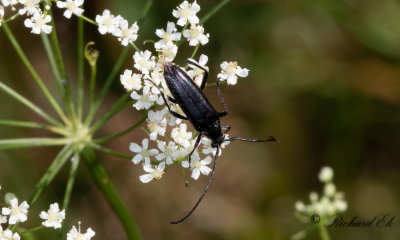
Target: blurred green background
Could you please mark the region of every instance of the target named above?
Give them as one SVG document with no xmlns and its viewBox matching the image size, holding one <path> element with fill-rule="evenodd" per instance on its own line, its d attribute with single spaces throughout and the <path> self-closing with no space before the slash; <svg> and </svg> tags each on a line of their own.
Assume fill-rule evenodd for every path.
<svg viewBox="0 0 400 240">
<path fill-rule="evenodd" d="M 168 221 L 178 219 L 190 209 L 203 190 L 208 178 L 203 177 L 186 188 L 179 169 L 173 168 L 159 181 L 143 184 L 137 179 L 144 171 L 127 160 L 101 154 L 98 156 L 105 165 L 146 239 L 287 239 L 294 234 L 313 225 L 300 223 L 294 216 L 294 204 L 296 200 L 308 201 L 309 191 L 322 191 L 317 175 L 322 166 L 329 165 L 335 170 L 334 180 L 338 190 L 345 192 L 349 208 L 343 216 L 370 219 L 384 212 L 396 216 L 396 223 L 390 228 L 330 228 L 331 239 L 400 239 L 399 183 L 400 129 L 400 3 L 396 0 L 295 0 L 265 1 L 249 0 L 231 2 L 204 24 L 206 32 L 210 33 L 210 42 L 198 51 L 209 56 L 210 81 L 215 81 L 221 61 L 237 61 L 240 66 L 250 69 L 249 78 L 239 80 L 236 86 L 222 86 L 230 114 L 221 121 L 232 126 L 231 136 L 262 138 L 272 135 L 281 140 L 280 144 L 257 144 L 234 142 L 225 149 L 217 167 L 216 176 L 208 194 L 192 217 L 180 225 L 171 225 Z M 95 239 L 126 239 L 123 229 L 90 177 L 83 164 L 76 182 L 66 223 L 68 229 L 80 219 L 83 228 L 92 227 L 96 233 Z M 0 193 L 13 192 L 22 200 L 27 198 L 59 149 L 55 147 L 4 151 L 0 152 Z M 13 50 L 4 33 L 0 30 L 0 75 L 2 80 L 46 110 L 52 110 Z M 9 24 L 18 37 L 28 56 L 51 88 L 56 89 L 39 37 L 31 34 L 23 25 L 23 18 Z M 167 21 L 175 21 L 170 12 L 182 1 L 155 1 L 146 19 L 140 26 L 138 46 L 143 49 L 142 41 L 156 38 L 154 29 L 165 28 Z M 76 18 L 66 21 L 60 10 L 55 10 L 57 29 L 70 78 L 76 78 Z M 131 22 L 137 20 L 145 0 L 93 1 L 86 1 L 85 15 L 93 19 L 106 8 L 116 15 L 120 14 Z M 100 36 L 95 26 L 86 24 L 86 41 L 95 41 L 100 53 L 99 76 L 106 76 L 122 48 L 113 36 Z M 29 226 L 37 226 L 40 222 L 36 216 L 51 203 L 62 201 L 68 169 L 63 170 L 30 213 Z M 1 92 L 0 97 L 1 119 L 42 121 Z M 142 114 L 130 108 L 118 115 L 103 128 L 102 136 L 125 129 L 140 118 Z M 109 143 L 108 147 L 127 154 L 129 142 L 140 142 L 145 133 L 138 129 L 127 135 Z M 0 138 L 34 137 L 47 136 L 46 132 L 5 127 L 0 126 Z M 117 79 L 111 93 L 107 95 L 106 105 L 110 107 L 124 90 Z M 214 7 L 219 1 L 199 0 L 201 17 Z M 222 109 L 215 88 L 208 88 L 206 94 L 218 109 Z M 182 65 L 190 53 L 191 48 L 181 48 L 175 63 Z M 38 239 L 46 239 L 53 235 L 54 231 L 43 231 Z M 123 68 L 133 68 L 133 60 L 129 56 Z M 312 231 L 305 239 L 319 239 L 317 231 Z"/>
</svg>

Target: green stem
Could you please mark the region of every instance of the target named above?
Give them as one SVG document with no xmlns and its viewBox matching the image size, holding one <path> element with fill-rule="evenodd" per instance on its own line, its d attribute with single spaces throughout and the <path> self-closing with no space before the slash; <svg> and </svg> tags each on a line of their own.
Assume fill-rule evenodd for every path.
<svg viewBox="0 0 400 240">
<path fill-rule="evenodd" d="M 78 56 L 77 62 L 78 66 L 78 75 L 77 96 L 77 107 L 78 119 L 81 120 L 82 118 L 83 107 L 84 85 L 84 23 L 82 18 L 78 18 L 78 41 L 77 39 L 78 48 L 77 46 L 78 52 L 77 54 Z"/>
<path fill-rule="evenodd" d="M 139 126 L 144 122 L 145 122 L 147 118 L 147 114 L 143 114 L 145 115 L 136 123 L 130 127 L 120 132 L 113 135 L 112 135 L 105 137 L 93 140 L 94 143 L 99 144 L 106 142 L 124 135 L 130 132 Z"/>
<path fill-rule="evenodd" d="M 69 139 L 61 138 L 20 138 L 18 139 L 10 139 L 0 140 L 0 150 L 17 148 L 32 147 L 47 146 L 51 146 L 64 145 L 69 143 L 70 141 Z"/>
<path fill-rule="evenodd" d="M 208 11 L 206 15 L 200 20 L 200 24 L 202 24 L 206 22 L 208 20 L 214 15 L 223 7 L 228 3 L 231 1 L 229 0 L 224 0 L 220 2 L 212 9 L 213 10 Z"/>
<path fill-rule="evenodd" d="M 118 192 L 107 173 L 103 165 L 99 162 L 97 157 L 93 149 L 88 148 L 83 151 L 83 156 L 86 164 L 92 177 L 96 183 L 100 190 L 112 209 L 115 213 L 119 219 L 124 228 L 129 240 L 142 239 L 139 229 L 129 211 L 123 202 Z"/>
<path fill-rule="evenodd" d="M 63 201 L 62 208 L 63 210 L 64 208 L 66 212 L 68 207 L 71 195 L 78 168 L 80 160 L 80 157 L 78 153 L 75 153 L 73 158 L 70 171 L 69 176 L 67 183 Z"/>
<path fill-rule="evenodd" d="M 153 1 L 154 0 L 147 0 L 141 11 L 141 15 L 138 21 L 139 25 L 141 24 L 147 15 L 152 5 Z"/>
<path fill-rule="evenodd" d="M 200 44 L 201 43 L 197 44 L 190 58 L 193 59 L 194 59 L 195 56 L 199 48 Z"/>
<path fill-rule="evenodd" d="M 44 190 L 51 182 L 56 175 L 66 162 L 69 159 L 73 152 L 70 147 L 70 145 L 67 145 L 61 150 L 40 180 L 36 186 L 34 192 L 31 196 L 29 201 L 29 205 L 32 207 L 33 204 L 37 201 L 41 194 Z"/>
<path fill-rule="evenodd" d="M 24 97 L 16 92 L 12 89 L 5 85 L 4 83 L 0 82 L 0 90 L 2 90 L 9 95 L 17 100 L 47 121 L 52 124 L 60 127 L 64 126 L 60 123 L 60 122 L 55 119 L 51 117 L 45 112 L 40 108 Z"/>
<path fill-rule="evenodd" d="M 26 121 L 5 120 L 0 119 L 0 125 L 12 126 L 14 127 L 33 128 L 39 128 L 48 130 L 58 134 L 65 135 L 68 133 L 62 128 L 60 128 L 39 123 Z"/>
<path fill-rule="evenodd" d="M 213 82 L 213 83 L 208 84 L 205 86 L 210 87 L 218 85 L 217 84 L 217 82 Z M 221 81 L 220 80 L 219 85 L 225 84 L 228 82 L 226 81 Z"/>
<path fill-rule="evenodd" d="M 127 94 L 122 95 L 112 107 L 104 114 L 102 116 L 99 120 L 96 121 L 90 129 L 90 130 L 89 134 L 93 134 L 96 131 L 103 125 L 111 118 L 122 110 L 132 105 L 132 101 L 128 102 L 125 101 L 129 98 L 129 93 L 125 93 Z"/>
<path fill-rule="evenodd" d="M 68 83 L 66 70 L 65 69 L 65 65 L 63 61 L 61 50 L 58 39 L 57 35 L 56 28 L 54 21 L 51 21 L 50 24 L 52 25 L 53 29 L 50 34 L 50 38 L 54 53 L 55 59 L 57 64 L 61 79 L 59 80 L 61 83 L 64 91 L 62 93 L 66 100 L 68 115 L 73 119 L 75 119 L 75 115 L 73 103 L 71 96 L 69 83 Z M 51 8 L 50 8 L 48 12 L 49 12 L 52 18 L 53 19 L 54 19 L 53 14 Z"/>
<path fill-rule="evenodd" d="M 18 13 L 16 14 L 15 14 L 9 18 L 5 20 L 1 23 L 4 23 L 2 24 L 7 23 L 13 20 L 19 16 L 19 13 Z"/>
<path fill-rule="evenodd" d="M 22 234 L 30 233 L 36 231 L 40 230 L 45 228 L 45 226 L 40 226 L 30 229 L 20 232 Z"/>
<path fill-rule="evenodd" d="M 65 115 L 61 108 L 48 89 L 27 58 L 18 42 L 15 38 L 8 26 L 7 24 L 2 24 L 2 27 L 4 30 L 11 43 L 15 49 L 18 55 L 21 59 L 25 66 L 28 70 L 50 103 L 63 121 L 67 124 L 70 123 L 68 119 Z"/>
<path fill-rule="evenodd" d="M 90 108 L 89 113 L 85 121 L 86 125 L 90 124 L 102 101 L 108 91 L 109 88 L 113 80 L 114 80 L 118 73 L 126 57 L 129 52 L 129 47 L 125 47 L 121 53 L 117 61 L 114 65 L 102 88 L 100 92 L 98 97 L 94 103 L 92 107 L 91 105 Z"/>
<path fill-rule="evenodd" d="M 97 65 L 91 65 L 91 69 L 90 82 L 90 104 L 91 106 L 94 102 L 95 96 L 95 87 L 97 71 Z"/>
<path fill-rule="evenodd" d="M 80 16 L 79 17 L 79 18 L 84 20 L 87 21 L 87 22 L 97 26 L 98 24 L 96 22 L 89 18 L 83 15 L 82 15 Z"/>
<path fill-rule="evenodd" d="M 94 143 L 92 143 L 91 146 L 96 149 L 103 152 L 120 158 L 127 159 L 132 159 L 132 156 L 124 154 L 114 151 L 110 149 Z"/>
<path fill-rule="evenodd" d="M 330 240 L 330 237 L 326 227 L 323 226 L 325 225 L 320 223 L 318 224 L 319 234 L 321 238 L 321 240 Z"/>
</svg>

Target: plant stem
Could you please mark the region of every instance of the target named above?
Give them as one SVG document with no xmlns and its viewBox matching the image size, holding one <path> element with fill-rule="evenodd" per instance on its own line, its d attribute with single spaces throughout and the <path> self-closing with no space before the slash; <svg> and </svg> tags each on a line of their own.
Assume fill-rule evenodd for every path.
<svg viewBox="0 0 400 240">
<path fill-rule="evenodd" d="M 78 18 L 78 37 L 77 42 L 78 48 L 77 46 L 78 54 L 77 52 L 78 57 L 77 61 L 78 67 L 78 76 L 77 95 L 77 112 L 78 118 L 81 122 L 82 118 L 83 107 L 84 85 L 84 23 L 82 18 Z"/>
<path fill-rule="evenodd" d="M 60 127 L 64 126 L 60 123 L 60 122 L 55 119 L 51 117 L 45 112 L 40 108 L 27 99 L 4 84 L 5 83 L 0 82 L 0 90 L 2 90 L 9 95 L 17 100 L 47 121 L 52 124 Z"/>
<path fill-rule="evenodd" d="M 86 148 L 83 152 L 83 157 L 92 177 L 96 183 L 105 198 L 119 219 L 124 228 L 129 240 L 142 239 L 139 229 L 129 211 L 124 204 L 121 198 L 103 166 L 99 161 L 94 151 L 90 148 Z"/>
<path fill-rule="evenodd" d="M 201 18 L 200 23 L 201 24 L 205 23 L 210 18 L 214 15 L 223 7 L 228 3 L 231 1 L 229 0 L 224 0 L 220 2 L 215 6 L 215 7 L 208 12 L 207 13 L 204 17 Z"/>
<path fill-rule="evenodd" d="M 62 207 L 63 210 L 64 208 L 67 212 L 67 208 L 68 208 L 71 195 L 78 168 L 80 161 L 80 157 L 78 153 L 75 153 L 74 156 L 71 166 L 70 172 L 64 196 Z"/>
<path fill-rule="evenodd" d="M 133 157 L 131 156 L 120 153 L 117 152 L 110 149 L 94 143 L 92 143 L 91 146 L 96 149 L 105 153 L 121 158 L 127 159 L 131 159 Z"/>
<path fill-rule="evenodd" d="M 94 143 L 99 144 L 106 142 L 124 135 L 130 132 L 134 129 L 138 127 L 144 122 L 145 122 L 147 118 L 147 114 L 143 114 L 145 115 L 136 123 L 130 127 L 120 132 L 113 135 L 112 135 L 105 137 L 93 140 Z"/>
<path fill-rule="evenodd" d="M 108 91 L 109 88 L 112 82 L 115 78 L 119 71 L 126 57 L 129 52 L 129 47 L 125 47 L 121 53 L 117 61 L 114 65 L 102 88 L 100 92 L 98 97 L 94 103 L 90 108 L 89 113 L 85 121 L 86 125 L 90 124 L 102 101 Z"/>
<path fill-rule="evenodd" d="M 15 38 L 8 26 L 7 24 L 3 23 L 2 26 L 5 32 L 11 43 L 15 49 L 18 55 L 21 59 L 25 66 L 28 70 L 42 91 L 48 100 L 60 117 L 64 122 L 64 123 L 69 124 L 69 120 L 68 119 L 65 115 L 61 108 L 48 89 L 27 58 L 18 42 Z"/>
<path fill-rule="evenodd" d="M 318 224 L 319 234 L 321 238 L 321 240 L 330 240 L 330 237 L 326 227 L 324 227 L 324 225 L 320 223 Z"/>
<path fill-rule="evenodd" d="M 0 140 L 0 150 L 18 148 L 30 147 L 49 146 L 63 145 L 68 144 L 70 140 L 65 138 L 19 138 L 17 139 L 8 139 Z"/>
<path fill-rule="evenodd" d="M 66 145 L 59 153 L 53 161 L 51 165 L 50 165 L 48 169 L 39 181 L 35 188 L 34 192 L 28 202 L 30 206 L 34 205 L 43 191 L 50 183 L 72 154 L 73 152 L 70 147 L 70 145 Z"/>
<path fill-rule="evenodd" d="M 58 134 L 65 135 L 66 135 L 66 133 L 64 129 L 39 123 L 26 121 L 5 120 L 4 120 L 0 119 L 0 125 L 12 126 L 14 127 L 33 128 L 39 128 L 48 130 Z"/>
</svg>

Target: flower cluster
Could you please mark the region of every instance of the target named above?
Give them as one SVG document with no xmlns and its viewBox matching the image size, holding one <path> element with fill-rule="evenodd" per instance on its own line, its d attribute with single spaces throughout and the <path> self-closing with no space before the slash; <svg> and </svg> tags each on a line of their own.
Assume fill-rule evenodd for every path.
<svg viewBox="0 0 400 240">
<path fill-rule="evenodd" d="M 16 232 L 12 232 L 9 226 L 6 230 L 3 225 L 13 226 L 19 223 L 22 223 L 28 220 L 29 205 L 26 200 L 19 203 L 19 199 L 13 195 L 15 194 L 8 194 L 8 198 L 6 193 L 6 199 L 10 198 L 7 204 L 8 206 L 2 208 L 0 214 L 0 240 L 20 240 L 21 238 L 18 232 L 18 227 Z M 58 203 L 52 203 L 50 207 L 47 212 L 43 210 L 38 216 L 45 221 L 42 222 L 43 227 L 52 228 L 56 229 L 61 228 L 63 220 L 65 219 L 65 210 L 60 210 Z M 67 235 L 67 240 L 75 240 L 80 239 L 90 240 L 94 236 L 94 232 L 89 228 L 86 234 L 82 234 L 73 227 Z M 1 185 L 0 188 L 1 191 Z"/>
<path fill-rule="evenodd" d="M 300 201 L 295 202 L 295 208 L 300 217 L 305 217 L 306 221 L 309 221 L 310 217 L 314 214 L 318 214 L 321 218 L 321 222 L 325 221 L 329 217 L 347 210 L 347 203 L 344 199 L 344 192 L 336 192 L 336 187 L 333 182 L 333 177 L 334 173 L 332 168 L 328 167 L 323 167 L 319 174 L 319 179 L 324 185 L 323 194 L 320 198 L 316 192 L 310 192 L 310 204 L 306 205 Z"/>
<path fill-rule="evenodd" d="M 182 43 L 181 38 L 185 39 L 190 46 L 197 48 L 208 43 L 210 35 L 206 33 L 197 15 L 201 8 L 195 1 L 191 3 L 185 1 L 173 10 L 172 15 L 177 18 L 177 22 L 167 22 L 166 29 L 157 29 L 155 33 L 159 40 L 154 41 L 155 54 L 148 50 L 136 51 L 133 56 L 135 72 L 131 69 L 126 69 L 120 77 L 121 82 L 125 89 L 131 92 L 131 98 L 136 101 L 132 106 L 138 110 L 147 109 L 147 130 L 148 138 L 143 139 L 141 145 L 132 142 L 128 148 L 135 154 L 131 161 L 135 164 L 142 163 L 145 174 L 139 177 L 144 184 L 154 179 L 160 179 L 168 165 L 178 164 L 185 168 L 190 168 L 192 179 L 198 179 L 200 174 L 207 175 L 212 171 L 208 166 L 212 161 L 212 155 L 216 155 L 211 146 L 211 141 L 204 136 L 198 148 L 194 150 L 190 164 L 187 159 L 195 144 L 196 132 L 192 132 L 184 122 L 171 115 L 162 97 L 161 92 L 166 96 L 171 96 L 163 75 L 163 69 L 164 63 L 173 61 L 178 53 L 178 46 Z M 238 76 L 246 77 L 249 70 L 240 68 L 236 62 L 223 62 L 221 66 L 222 70 L 218 77 L 221 81 L 225 81 L 229 84 L 236 84 Z M 99 33 L 115 33 L 118 26 L 117 22 L 120 16 L 115 17 L 106 9 L 101 16 L 97 16 L 96 21 L 99 25 Z M 204 71 L 196 66 L 189 65 L 188 75 L 200 86 Z M 207 70 L 208 57 L 202 53 L 198 61 L 190 59 Z M 173 111 L 185 116 L 178 105 L 169 103 Z"/>
<path fill-rule="evenodd" d="M 120 15 L 116 16 L 112 15 L 110 11 L 106 9 L 103 11 L 102 15 L 97 15 L 95 20 L 98 25 L 98 29 L 100 33 L 104 35 L 104 34 L 109 33 L 118 38 L 122 45 L 126 46 L 130 43 L 134 42 L 138 36 L 137 34 L 139 29 L 136 21 L 130 27 L 128 21 L 121 16 Z"/>
</svg>

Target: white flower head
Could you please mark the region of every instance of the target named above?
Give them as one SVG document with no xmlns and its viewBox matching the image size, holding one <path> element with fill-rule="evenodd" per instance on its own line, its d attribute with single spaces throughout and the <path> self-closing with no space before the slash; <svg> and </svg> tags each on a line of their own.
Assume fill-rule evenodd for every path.
<svg viewBox="0 0 400 240">
<path fill-rule="evenodd" d="M 161 53 L 159 57 L 160 61 L 163 62 L 172 62 L 175 57 L 176 57 L 178 49 L 177 45 L 170 41 L 163 45 L 162 45 L 161 49 Z"/>
<path fill-rule="evenodd" d="M 192 69 L 188 71 L 187 72 L 187 73 L 196 83 L 200 88 L 204 74 L 204 70 L 190 64 L 189 65 Z M 196 63 L 202 67 L 207 70 L 209 69 L 206 65 L 208 61 L 208 56 L 207 56 L 203 54 L 200 57 L 198 62 L 193 59 L 189 59 L 192 61 Z"/>
<path fill-rule="evenodd" d="M 136 90 L 140 90 L 142 87 L 142 75 L 140 74 L 132 73 L 132 70 L 130 70 L 126 69 L 123 74 L 124 75 L 120 75 L 120 80 L 125 89 L 129 91 Z"/>
<path fill-rule="evenodd" d="M 160 40 L 154 44 L 155 49 L 161 49 L 166 43 L 174 41 L 179 41 L 181 38 L 181 33 L 179 32 L 177 32 L 177 28 L 176 28 L 174 23 L 172 22 L 168 22 L 167 25 L 166 31 L 163 30 L 165 29 L 157 29 L 156 31 L 156 35 L 162 39 Z"/>
<path fill-rule="evenodd" d="M 334 173 L 332 168 L 327 166 L 323 167 L 322 167 L 319 174 L 319 180 L 322 182 L 326 182 L 324 183 L 332 181 Z"/>
<path fill-rule="evenodd" d="M 187 132 L 187 125 L 183 123 L 182 123 L 177 127 L 173 128 L 172 133 L 171 131 L 171 136 L 174 140 L 177 143 L 186 148 L 190 146 L 190 141 L 192 138 L 192 134 L 191 132 Z"/>
<path fill-rule="evenodd" d="M 115 30 L 118 26 L 119 20 L 113 15 L 112 15 L 108 9 L 105 9 L 102 14 L 103 15 L 96 15 L 96 16 L 95 20 L 99 27 L 98 29 L 101 34 L 111 33 L 115 31 Z"/>
<path fill-rule="evenodd" d="M 241 67 L 237 65 L 237 62 L 229 62 L 224 61 L 220 66 L 222 70 L 221 73 L 218 74 L 218 78 L 222 80 L 227 80 L 227 84 L 231 85 L 235 85 L 237 82 L 238 76 L 243 77 L 247 77 L 248 75 L 249 70 L 245 68 L 241 68 Z"/>
<path fill-rule="evenodd" d="M 62 222 L 65 218 L 65 210 L 60 211 L 58 203 L 55 203 L 51 204 L 49 209 L 47 212 L 43 211 L 39 214 L 40 218 L 45 220 L 47 221 L 42 222 L 42 226 L 43 225 L 46 227 L 53 227 L 54 229 L 61 228 L 61 224 Z"/>
<path fill-rule="evenodd" d="M 80 225 L 80 221 L 78 224 L 78 231 L 74 225 L 71 230 L 67 233 L 67 240 L 90 240 L 95 234 L 95 232 L 90 228 L 87 229 L 86 233 L 81 233 Z"/>
<path fill-rule="evenodd" d="M 135 61 L 134 67 L 140 71 L 144 74 L 149 74 L 149 71 L 155 68 L 155 63 L 154 56 L 151 56 L 151 52 L 147 50 L 139 52 L 135 52 L 134 57 L 133 55 L 134 63 Z"/>
<path fill-rule="evenodd" d="M 177 118 L 171 114 L 170 113 L 168 109 L 168 107 L 164 107 L 161 111 L 163 112 L 166 119 L 167 119 L 169 127 L 170 126 L 174 126 L 181 123 L 182 121 L 182 119 Z M 177 105 L 171 105 L 171 110 L 177 112 L 182 115 L 184 116 L 184 114 L 178 105 L 178 108 Z"/>
<path fill-rule="evenodd" d="M 145 164 L 150 164 L 150 157 L 155 155 L 158 154 L 158 150 L 156 149 L 150 149 L 149 151 L 148 146 L 149 140 L 146 138 L 145 137 L 142 141 L 142 147 L 135 143 L 131 143 L 129 147 L 130 151 L 131 151 L 137 154 L 132 158 L 132 162 L 135 164 L 137 164 L 143 161 L 144 159 Z"/>
<path fill-rule="evenodd" d="M 127 46 L 128 44 L 133 42 L 137 39 L 138 35 L 139 25 L 138 27 L 137 22 L 135 22 L 129 27 L 128 21 L 121 17 L 117 19 L 118 23 L 118 27 L 111 33 L 115 36 L 116 36 L 123 46 Z"/>
<path fill-rule="evenodd" d="M 191 177 L 196 180 L 199 178 L 200 174 L 207 175 L 213 170 L 207 166 L 206 165 L 210 164 L 212 162 L 212 158 L 209 156 L 207 156 L 204 160 L 200 160 L 200 157 L 198 152 L 196 151 L 192 154 L 191 159 L 191 161 L 190 166 L 192 170 L 192 172 Z M 189 167 L 189 161 L 183 161 L 182 164 L 182 166 L 186 168 Z"/>
<path fill-rule="evenodd" d="M 147 174 L 142 175 L 138 178 L 144 183 L 147 183 L 154 179 L 160 179 L 164 173 L 165 163 L 163 162 L 161 162 L 158 166 L 153 168 L 150 164 L 144 164 L 143 168 L 145 172 L 149 173 Z"/>
<path fill-rule="evenodd" d="M 23 15 L 27 13 L 28 15 L 32 15 L 37 12 L 39 12 L 41 11 L 39 6 L 40 0 L 19 0 L 19 3 L 23 5 L 23 7 L 19 9 L 18 13 L 21 15 Z"/>
<path fill-rule="evenodd" d="M 150 91 L 150 87 L 151 86 L 147 85 L 143 87 L 143 90 L 142 95 L 140 95 L 135 91 L 134 90 L 131 94 L 131 98 L 135 100 L 137 100 L 135 104 L 133 104 L 133 108 L 134 107 L 138 110 L 144 109 L 148 109 L 158 100 L 158 96 Z"/>
<path fill-rule="evenodd" d="M 161 152 L 157 155 L 155 156 L 158 161 L 165 159 L 166 164 L 170 165 L 174 163 L 173 162 L 177 157 L 179 154 L 177 149 L 177 145 L 174 142 L 170 141 L 167 146 L 166 143 L 161 141 L 159 141 L 158 144 L 158 148 L 159 148 Z"/>
<path fill-rule="evenodd" d="M 9 229 L 7 229 L 3 231 L 2 227 L 0 225 L 0 239 L 3 240 L 19 240 L 21 239 L 18 233 L 11 233 L 13 232 Z"/>
<path fill-rule="evenodd" d="M 174 9 L 172 13 L 174 17 L 178 18 L 177 25 L 182 26 L 184 26 L 187 22 L 188 21 L 192 24 L 198 24 L 199 22 L 199 18 L 195 15 L 200 11 L 200 7 L 195 1 L 191 4 L 190 4 L 186 1 L 182 2 L 177 8 L 178 9 Z"/>
<path fill-rule="evenodd" d="M 1 0 L 3 6 L 7 7 L 9 6 L 13 6 L 17 4 L 18 2 L 18 0 Z"/>
<path fill-rule="evenodd" d="M 148 113 L 148 117 L 147 121 L 148 123 L 147 125 L 150 132 L 150 140 L 156 141 L 158 135 L 163 136 L 165 135 L 167 123 L 167 120 L 164 116 L 163 112 L 159 111 L 155 112 L 151 110 Z"/>
<path fill-rule="evenodd" d="M 195 46 L 200 43 L 202 45 L 204 45 L 208 43 L 209 39 L 209 34 L 204 34 L 204 29 L 202 26 L 198 25 L 191 25 L 190 29 L 188 29 L 184 30 L 183 35 L 189 41 L 189 45 L 191 46 Z"/>
<path fill-rule="evenodd" d="M 63 1 L 57 1 L 57 7 L 60 8 L 66 8 L 66 9 L 63 15 L 67 18 L 71 18 L 72 14 L 74 14 L 77 16 L 81 16 L 84 11 L 81 7 L 83 5 L 84 1 L 85 0 L 66 0 L 65 2 Z"/>
<path fill-rule="evenodd" d="M 49 15 L 43 14 L 40 12 L 35 12 L 31 18 L 27 19 L 24 21 L 24 25 L 29 28 L 32 28 L 31 33 L 38 34 L 42 33 L 42 32 L 47 34 L 51 33 L 52 29 L 52 26 L 46 24 L 49 23 L 51 20 L 51 16 Z"/>
<path fill-rule="evenodd" d="M 18 199 L 16 198 L 14 198 L 10 200 L 10 207 L 6 208 L 2 208 L 2 214 L 5 215 L 9 216 L 9 224 L 15 224 L 18 222 L 25 222 L 27 219 L 27 215 L 29 207 L 29 206 L 26 201 L 23 201 L 19 206 L 18 203 Z"/>
</svg>

